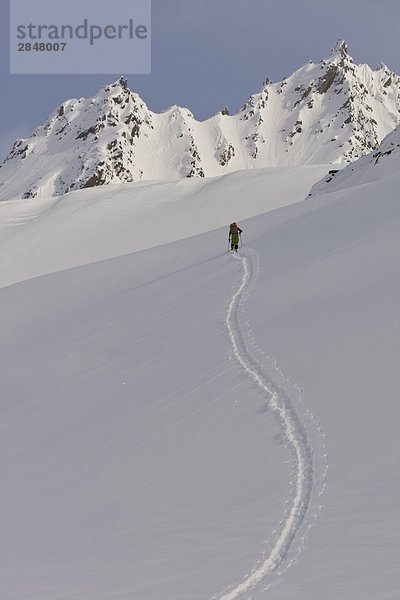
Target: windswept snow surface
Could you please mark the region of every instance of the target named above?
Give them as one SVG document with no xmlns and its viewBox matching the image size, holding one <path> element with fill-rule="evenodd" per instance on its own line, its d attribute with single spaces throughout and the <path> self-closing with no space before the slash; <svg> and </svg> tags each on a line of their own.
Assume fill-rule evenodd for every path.
<svg viewBox="0 0 400 600">
<path fill-rule="evenodd" d="M 227 219 L 242 220 L 304 199 L 312 184 L 328 172 L 329 165 L 279 169 L 264 169 L 238 172 L 215 178 L 127 184 L 116 184 L 94 189 L 77 191 L 60 197 L 34 201 L 18 200 L 0 203 L 0 254 L 2 258 L 0 285 L 4 286 L 28 278 L 149 248 L 227 226 Z M 224 251 L 227 247 L 227 234 L 220 239 L 219 251 Z"/>
<path fill-rule="evenodd" d="M 400 485 L 399 396 L 399 228 L 398 175 L 297 202 L 323 173 L 300 170 L 263 171 L 239 174 L 217 180 L 116 187 L 113 202 L 106 200 L 103 190 L 89 190 L 46 202 L 5 203 L 2 209 L 3 288 L 1 292 L 2 395 L 1 596 L 11 600 L 228 600 L 260 598 L 279 600 L 396 600 L 400 586 L 398 551 Z M 227 252 L 227 222 L 240 220 L 244 243 L 237 256 Z M 261 189 L 281 191 L 279 200 L 272 194 L 260 195 Z M 187 186 L 175 203 L 173 194 Z"/>
</svg>

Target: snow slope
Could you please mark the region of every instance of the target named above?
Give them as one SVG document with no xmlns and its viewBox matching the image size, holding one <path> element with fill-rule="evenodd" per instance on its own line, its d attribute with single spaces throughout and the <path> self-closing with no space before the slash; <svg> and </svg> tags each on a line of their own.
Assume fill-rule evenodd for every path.
<svg viewBox="0 0 400 600">
<path fill-rule="evenodd" d="M 214 178 L 112 185 L 95 189 L 78 191 L 56 198 L 36 199 L 32 201 L 23 200 L 0 203 L 0 253 L 3 258 L 0 280 L 2 286 L 27 278 L 148 248 L 226 226 L 227 210 L 235 219 L 240 220 L 303 200 L 313 182 L 325 175 L 329 167 L 324 165 L 287 169 L 271 169 L 232 173 Z M 226 250 L 227 234 L 220 240 L 220 251 Z"/>
<path fill-rule="evenodd" d="M 372 182 L 379 182 L 380 186 L 386 187 L 388 180 L 393 180 L 395 187 L 397 183 L 398 172 L 400 160 L 400 127 L 397 127 L 394 131 L 387 135 L 377 149 L 359 160 L 354 164 L 347 167 L 341 170 L 330 170 L 327 176 L 313 186 L 309 196 L 336 191 L 348 187 L 353 187 L 357 185 L 363 186 Z M 379 194 L 378 185 L 375 188 Z"/>
<path fill-rule="evenodd" d="M 345 187 L 301 202 L 292 194 L 299 181 L 306 187 L 305 171 L 259 172 L 264 186 L 281 191 L 280 208 L 268 212 L 257 185 L 244 173 L 212 181 L 203 193 L 206 208 L 201 212 L 198 183 L 192 180 L 193 196 L 185 189 L 177 203 L 184 208 L 181 221 L 164 184 L 154 184 L 152 202 L 131 208 L 117 188 L 112 211 L 98 190 L 79 192 L 59 201 L 6 203 L 1 214 L 8 264 L 19 249 L 14 268 L 6 271 L 0 295 L 2 318 L 2 466 L 1 597 L 17 600 L 132 600 L 175 600 L 261 598 L 312 600 L 394 600 L 398 597 L 399 465 L 399 236 L 398 169 L 391 177 Z M 234 217 L 244 229 L 244 243 L 238 256 L 226 252 L 226 227 L 218 229 Z M 140 215 L 149 247 L 129 246 L 132 227 L 122 228 L 123 220 Z M 122 213 L 108 224 L 113 232 L 105 243 L 111 258 L 95 252 L 107 221 L 119 206 Z M 238 217 L 244 187 L 248 189 L 249 204 Z M 155 213 L 160 222 L 160 246 L 153 225 Z M 321 176 L 308 170 L 309 185 Z M 72 236 L 78 225 L 89 235 Z M 138 183 L 139 200 L 147 189 Z M 130 197 L 136 185 L 123 188 Z M 194 234 L 202 218 L 204 231 Z M 215 199 L 215 215 L 208 207 Z"/>
</svg>

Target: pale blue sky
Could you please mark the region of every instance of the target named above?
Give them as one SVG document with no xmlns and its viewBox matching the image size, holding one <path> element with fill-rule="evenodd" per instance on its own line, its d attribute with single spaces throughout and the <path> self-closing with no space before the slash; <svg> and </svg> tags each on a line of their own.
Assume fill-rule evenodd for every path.
<svg viewBox="0 0 400 600">
<path fill-rule="evenodd" d="M 174 104 L 188 107 L 198 119 L 207 118 L 227 105 L 233 112 L 239 109 L 251 94 L 259 90 L 266 77 L 277 82 L 309 60 L 318 61 L 328 55 L 338 38 L 345 38 L 355 62 L 368 63 L 376 69 L 381 61 L 400 74 L 400 46 L 399 42 L 400 0 L 152 0 L 152 75 L 128 76 L 129 87 L 142 97 L 151 110 L 160 111 Z M 68 75 L 32 76 L 9 74 L 9 19 L 8 0 L 0 0 L 0 71 L 1 75 L 0 154 L 1 160 L 16 138 L 29 135 L 63 101 L 72 97 L 92 96 L 103 86 L 123 74 L 119 72 L 101 75 Z"/>
</svg>

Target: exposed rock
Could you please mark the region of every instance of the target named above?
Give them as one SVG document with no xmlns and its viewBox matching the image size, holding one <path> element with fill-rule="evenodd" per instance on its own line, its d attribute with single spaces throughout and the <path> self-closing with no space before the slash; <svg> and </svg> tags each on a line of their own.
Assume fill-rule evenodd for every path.
<svg viewBox="0 0 400 600">
<path fill-rule="evenodd" d="M 227 148 L 221 153 L 219 161 L 222 166 L 226 166 L 229 162 L 235 155 L 235 150 L 232 144 L 229 144 Z"/>
<path fill-rule="evenodd" d="M 317 89 L 319 94 L 325 94 L 334 82 L 336 75 L 338 71 L 338 67 L 335 65 L 331 65 L 328 69 L 326 73 L 320 80 L 320 81 L 319 85 Z"/>
</svg>

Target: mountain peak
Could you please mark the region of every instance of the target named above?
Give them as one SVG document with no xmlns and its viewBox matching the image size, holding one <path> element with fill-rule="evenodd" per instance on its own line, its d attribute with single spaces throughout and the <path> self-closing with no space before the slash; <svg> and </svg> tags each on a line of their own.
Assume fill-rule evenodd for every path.
<svg viewBox="0 0 400 600">
<path fill-rule="evenodd" d="M 105 92 L 107 95 L 114 94 L 119 92 L 124 93 L 130 93 L 127 80 L 123 75 L 112 83 L 105 86 L 99 91 L 99 95 L 105 96 L 104 95 Z"/>
<path fill-rule="evenodd" d="M 348 45 L 344 39 L 339 38 L 328 59 L 328 62 L 335 63 L 339 66 L 343 66 L 347 63 L 355 64 L 353 59 L 348 52 Z"/>
<path fill-rule="evenodd" d="M 346 41 L 343 39 L 339 38 L 335 46 L 334 51 L 335 52 L 341 52 L 342 54 L 343 55 L 348 54 L 348 47 Z"/>
<path fill-rule="evenodd" d="M 127 89 L 127 78 L 123 76 L 120 76 L 119 78 L 110 84 L 106 85 L 105 88 L 107 89 L 114 88 L 119 86 L 123 88 L 123 89 Z"/>
</svg>

